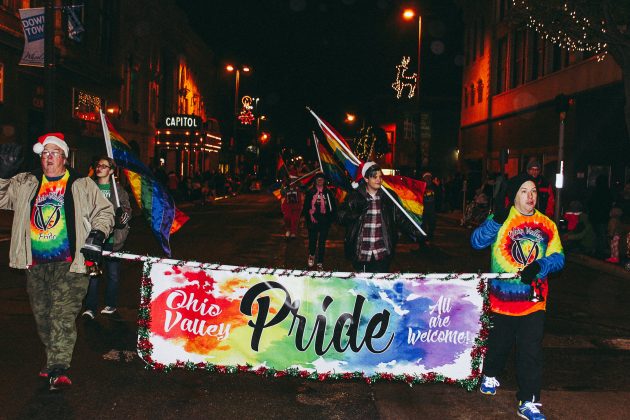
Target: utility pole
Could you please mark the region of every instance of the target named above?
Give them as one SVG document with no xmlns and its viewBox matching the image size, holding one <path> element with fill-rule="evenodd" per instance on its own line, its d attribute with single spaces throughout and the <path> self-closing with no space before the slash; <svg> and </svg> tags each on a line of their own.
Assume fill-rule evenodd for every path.
<svg viewBox="0 0 630 420">
<path fill-rule="evenodd" d="M 45 0 L 45 28 L 44 33 L 45 39 L 44 44 L 44 78 L 45 100 L 45 130 L 49 132 L 55 130 L 55 119 L 54 94 L 55 88 L 54 84 L 56 63 L 55 65 L 55 47 L 54 43 L 55 25 L 55 14 L 54 0 Z"/>
</svg>

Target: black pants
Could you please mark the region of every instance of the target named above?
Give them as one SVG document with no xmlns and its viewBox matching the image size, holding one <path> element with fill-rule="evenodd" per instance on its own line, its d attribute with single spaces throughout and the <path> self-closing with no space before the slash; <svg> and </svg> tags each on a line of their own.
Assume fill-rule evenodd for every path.
<svg viewBox="0 0 630 420">
<path fill-rule="evenodd" d="M 516 343 L 516 360 L 517 382 L 518 386 L 517 397 L 518 401 L 531 401 L 532 397 L 539 402 L 541 385 L 543 359 L 542 344 L 545 315 L 545 311 L 539 311 L 523 316 L 511 316 L 492 313 L 491 318 L 492 326 L 489 336 L 487 352 L 484 363 L 483 372 L 485 376 L 494 377 L 499 375 L 504 368 L 512 348 Z"/>
<path fill-rule="evenodd" d="M 315 255 L 317 248 L 317 254 L 316 263 L 324 263 L 325 247 L 330 225 L 324 225 L 320 226 L 314 225 L 315 226 L 308 229 L 309 243 L 309 255 Z"/>
<path fill-rule="evenodd" d="M 352 265 L 356 272 L 381 273 L 385 273 L 389 272 L 389 268 L 391 261 L 391 256 L 387 256 L 380 260 L 372 260 L 368 262 L 360 261 L 353 261 Z"/>
</svg>

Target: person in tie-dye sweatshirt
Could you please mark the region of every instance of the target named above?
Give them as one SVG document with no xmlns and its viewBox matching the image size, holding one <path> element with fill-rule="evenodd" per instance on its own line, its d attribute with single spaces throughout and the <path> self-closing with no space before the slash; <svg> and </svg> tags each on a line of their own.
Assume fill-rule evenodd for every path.
<svg viewBox="0 0 630 420">
<path fill-rule="evenodd" d="M 499 384 L 496 378 L 503 369 L 512 347 L 517 344 L 516 358 L 518 385 L 519 414 L 527 418 L 545 418 L 538 409 L 542 374 L 542 341 L 548 288 L 547 274 L 563 269 L 565 259 L 557 227 L 554 222 L 536 209 L 537 191 L 533 178 L 527 174 L 520 174 L 508 182 L 507 195 L 510 205 L 506 207 L 501 207 L 472 233 L 471 245 L 477 250 L 491 246 L 491 271 L 497 273 L 520 273 L 520 277 L 505 279 L 490 279 L 489 284 L 489 294 L 492 328 L 490 332 L 480 391 L 485 394 L 494 395 Z"/>
</svg>

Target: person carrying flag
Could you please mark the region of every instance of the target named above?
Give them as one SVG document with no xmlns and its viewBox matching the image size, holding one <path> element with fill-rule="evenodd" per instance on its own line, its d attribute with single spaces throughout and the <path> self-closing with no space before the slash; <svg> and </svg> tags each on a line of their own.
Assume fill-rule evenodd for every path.
<svg viewBox="0 0 630 420">
<path fill-rule="evenodd" d="M 14 210 L 9 259 L 10 267 L 26 270 L 26 286 L 34 316 L 38 334 L 45 348 L 46 364 L 40 371 L 39 376 L 48 379 L 51 391 L 72 385 L 68 373 L 77 336 L 75 321 L 80 309 L 88 287 L 88 278 L 85 261 L 100 262 L 103 243 L 114 227 L 114 208 L 89 177 L 81 177 L 67 166 L 69 149 L 62 133 L 49 133 L 39 137 L 32 150 L 40 157 L 41 168 L 33 171 L 20 173 L 8 179 L 0 179 L 0 209 Z M 15 159 L 6 159 L 4 156 L 13 154 L 12 145 L 1 145 L 0 150 L 0 173 L 15 173 L 18 167 Z"/>
<path fill-rule="evenodd" d="M 114 229 L 103 245 L 103 249 L 109 251 L 121 251 L 130 229 L 128 224 L 131 214 L 131 209 L 128 192 L 120 184 L 111 182 L 115 180 L 112 176 L 116 168 L 114 160 L 106 156 L 102 156 L 95 161 L 93 165 L 94 173 L 93 178 L 102 194 L 110 201 L 115 208 L 115 224 Z M 105 298 L 105 307 L 101 310 L 101 314 L 111 315 L 117 310 L 118 288 L 120 273 L 120 260 L 116 258 L 105 257 L 103 266 L 107 284 Z M 86 301 L 86 310 L 82 313 L 83 317 L 90 320 L 95 318 L 98 304 L 98 286 L 101 275 L 94 275 L 90 278 Z"/>
<path fill-rule="evenodd" d="M 383 176 L 381 168 L 374 162 L 365 162 L 360 165 L 357 172 L 357 178 L 353 184 L 354 190 L 350 192 L 338 212 L 338 221 L 346 227 L 344 247 L 346 256 L 352 263 L 354 270 L 361 272 L 388 272 L 390 264 L 394 256 L 399 229 L 414 239 L 420 234 L 411 222 L 390 199 L 386 197 L 382 190 Z"/>
<path fill-rule="evenodd" d="M 509 180 L 507 190 L 508 207 L 498 206 L 496 212 L 485 220 L 472 234 L 471 243 L 476 250 L 491 247 L 491 271 L 497 273 L 515 273 L 520 272 L 520 276 L 507 279 L 497 278 L 489 280 L 489 295 L 492 327 L 489 337 L 480 392 L 487 395 L 495 395 L 499 382 L 496 378 L 502 371 L 513 346 L 517 346 L 516 366 L 518 386 L 517 397 L 518 403 L 517 414 L 523 418 L 541 420 L 546 418 L 540 411 L 540 396 L 542 372 L 542 344 L 548 286 L 547 274 L 563 269 L 565 259 L 557 227 L 553 221 L 536 209 L 537 190 L 534 178 L 527 174 L 521 174 Z"/>
</svg>

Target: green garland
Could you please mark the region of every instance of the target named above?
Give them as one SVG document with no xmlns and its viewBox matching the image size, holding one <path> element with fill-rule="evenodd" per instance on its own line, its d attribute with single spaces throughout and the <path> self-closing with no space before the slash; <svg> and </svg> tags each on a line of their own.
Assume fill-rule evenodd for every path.
<svg viewBox="0 0 630 420">
<path fill-rule="evenodd" d="M 388 381 L 404 382 L 410 386 L 426 383 L 435 383 L 458 384 L 470 392 L 477 387 L 481 374 L 481 366 L 483 358 L 487 350 L 487 341 L 490 324 L 489 314 L 490 310 L 487 283 L 481 278 L 477 287 L 478 292 L 483 296 L 483 307 L 480 322 L 482 327 L 471 352 L 472 360 L 471 373 L 466 380 L 455 380 L 433 372 L 419 375 L 380 373 L 368 376 L 359 371 L 342 373 L 309 371 L 295 368 L 288 368 L 284 370 L 278 370 L 261 366 L 255 369 L 250 364 L 242 365 L 218 365 L 204 362 L 196 363 L 188 361 L 178 361 L 174 363 L 164 364 L 154 361 L 152 357 L 153 346 L 150 341 L 150 330 L 151 320 L 150 307 L 153 284 L 150 277 L 152 262 L 145 262 L 141 282 L 141 302 L 139 310 L 138 327 L 138 352 L 146 364 L 145 368 L 163 372 L 170 372 L 173 368 L 185 369 L 191 371 L 202 370 L 212 373 L 231 374 L 241 372 L 250 372 L 261 376 L 278 378 L 287 376 L 319 381 L 360 379 L 369 384 Z M 459 276 L 454 274 L 444 279 L 448 280 Z"/>
</svg>

